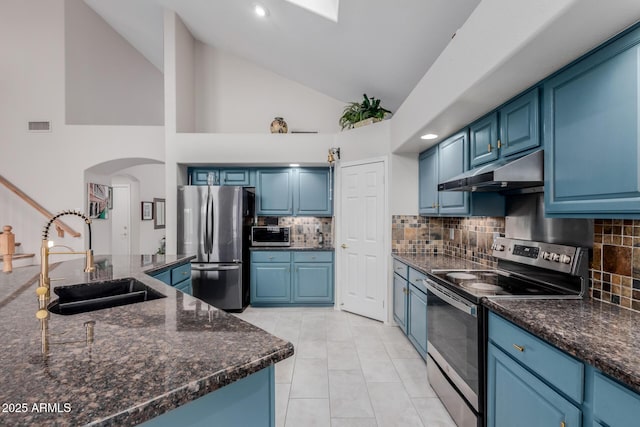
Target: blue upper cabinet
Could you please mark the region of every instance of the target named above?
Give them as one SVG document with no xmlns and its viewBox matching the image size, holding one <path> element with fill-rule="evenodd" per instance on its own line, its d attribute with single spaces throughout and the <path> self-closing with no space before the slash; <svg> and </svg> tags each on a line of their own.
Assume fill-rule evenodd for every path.
<svg viewBox="0 0 640 427">
<path fill-rule="evenodd" d="M 330 197 L 330 173 L 328 168 L 308 169 L 303 168 L 294 171 L 294 215 L 327 216 L 332 216 L 332 201 Z"/>
<path fill-rule="evenodd" d="M 212 185 L 220 185 L 220 170 L 216 168 L 189 168 L 188 172 L 190 179 L 190 185 L 208 185 L 209 181 Z"/>
<path fill-rule="evenodd" d="M 539 101 L 539 90 L 537 87 L 532 90 L 524 94 L 506 105 L 499 110 L 500 136 L 499 142 L 500 156 L 507 156 L 540 146 Z"/>
<path fill-rule="evenodd" d="M 472 168 L 498 159 L 533 149 L 541 145 L 539 116 L 540 111 L 539 100 L 539 89 L 536 87 L 506 104 L 498 110 L 486 116 L 470 125 L 470 145 L 471 157 L 470 164 Z"/>
<path fill-rule="evenodd" d="M 438 214 L 438 209 L 437 205 L 438 201 L 438 193 L 437 189 L 438 181 L 438 146 L 422 153 L 419 158 L 419 213 L 423 215 L 430 214 Z"/>
<path fill-rule="evenodd" d="M 545 191 L 545 210 L 548 215 L 573 217 L 580 216 L 621 218 L 640 213 L 640 172 L 639 151 L 640 133 L 640 28 L 637 28 L 564 70 L 544 84 Z"/>
<path fill-rule="evenodd" d="M 449 137 L 439 145 L 438 174 L 438 183 L 446 181 L 464 172 L 468 168 L 469 158 L 469 145 L 467 139 L 468 135 L 466 130 Z M 450 191 L 439 192 L 439 212 L 442 214 L 467 214 L 469 211 L 469 193 L 466 192 Z"/>
<path fill-rule="evenodd" d="M 224 169 L 220 171 L 220 185 L 233 186 L 250 186 L 250 171 L 247 169 Z"/>
<path fill-rule="evenodd" d="M 469 126 L 470 136 L 470 146 L 471 156 L 470 165 L 473 167 L 498 159 L 498 115 L 496 111 L 478 120 Z"/>
<path fill-rule="evenodd" d="M 286 168 L 271 168 L 269 169 L 258 169 L 256 172 L 256 192 L 257 200 L 256 207 L 257 215 L 276 216 L 293 215 L 293 170 Z"/>
</svg>

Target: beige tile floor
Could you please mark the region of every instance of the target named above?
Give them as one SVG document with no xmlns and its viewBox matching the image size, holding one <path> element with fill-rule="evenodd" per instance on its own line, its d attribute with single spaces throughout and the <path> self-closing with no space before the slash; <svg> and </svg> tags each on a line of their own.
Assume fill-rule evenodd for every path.
<svg viewBox="0 0 640 427">
<path fill-rule="evenodd" d="M 345 427 L 397 427 L 408 426 L 449 427 L 455 425 L 428 383 L 426 365 L 399 328 L 330 308 L 249 308 L 237 316 L 293 343 L 296 354 L 276 365 L 276 425 L 280 427 L 303 427 L 322 426 Z"/>
</svg>

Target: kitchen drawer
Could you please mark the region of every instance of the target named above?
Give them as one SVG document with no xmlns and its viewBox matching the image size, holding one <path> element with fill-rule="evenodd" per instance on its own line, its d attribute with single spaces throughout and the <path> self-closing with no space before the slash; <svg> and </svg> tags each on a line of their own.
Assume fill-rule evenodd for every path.
<svg viewBox="0 0 640 427">
<path fill-rule="evenodd" d="M 489 339 L 504 350 L 509 355 L 545 381 L 559 390 L 575 402 L 580 404 L 583 400 L 584 364 L 495 314 L 490 312 L 489 319 Z"/>
<path fill-rule="evenodd" d="M 418 271 L 410 267 L 409 266 L 408 281 L 419 290 L 426 294 L 427 290 L 425 285 L 423 281 L 427 277 L 425 274 Z"/>
<path fill-rule="evenodd" d="M 409 267 L 400 261 L 395 259 L 393 261 L 393 266 L 394 272 L 398 274 L 400 276 L 405 279 L 407 279 L 408 275 L 408 269 Z"/>
<path fill-rule="evenodd" d="M 626 388 L 600 373 L 596 372 L 594 375 L 594 403 L 593 408 L 595 417 L 611 427 L 637 425 L 640 415 L 640 396 L 632 391 Z"/>
<path fill-rule="evenodd" d="M 176 284 L 185 280 L 191 277 L 191 265 L 192 264 L 189 263 L 176 267 L 171 270 L 171 285 L 176 285 Z"/>
<path fill-rule="evenodd" d="M 291 251 L 252 251 L 251 258 L 252 262 L 291 262 Z"/>
<path fill-rule="evenodd" d="M 192 281 L 189 279 L 183 281 L 176 284 L 174 288 L 178 290 L 189 295 L 193 295 L 192 288 Z"/>
<path fill-rule="evenodd" d="M 333 253 L 330 251 L 293 251 L 293 258 L 294 262 L 333 262 Z"/>
</svg>

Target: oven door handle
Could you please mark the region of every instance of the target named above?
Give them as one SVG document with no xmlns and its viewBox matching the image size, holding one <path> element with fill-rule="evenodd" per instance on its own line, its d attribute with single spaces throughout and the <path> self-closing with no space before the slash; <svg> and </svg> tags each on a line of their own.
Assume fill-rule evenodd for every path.
<svg viewBox="0 0 640 427">
<path fill-rule="evenodd" d="M 435 295 L 450 305 L 474 317 L 477 317 L 477 306 L 473 304 L 469 304 L 466 302 L 457 298 L 453 295 L 443 289 L 427 279 L 422 279 L 428 291 L 432 292 Z"/>
</svg>

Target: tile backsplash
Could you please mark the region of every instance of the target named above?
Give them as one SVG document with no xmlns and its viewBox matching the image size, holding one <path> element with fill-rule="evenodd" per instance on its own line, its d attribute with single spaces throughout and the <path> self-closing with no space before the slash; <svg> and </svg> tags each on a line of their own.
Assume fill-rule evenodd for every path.
<svg viewBox="0 0 640 427">
<path fill-rule="evenodd" d="M 333 247 L 333 222 L 332 218 L 322 217 L 277 217 L 277 224 L 279 226 L 287 226 L 291 227 L 291 245 L 301 247 L 318 247 L 318 233 L 316 233 L 316 226 L 319 226 L 323 235 L 324 247 Z M 258 224 L 263 225 L 272 224 L 276 219 L 275 217 L 258 217 Z"/>
<path fill-rule="evenodd" d="M 491 255 L 490 247 L 495 233 L 504 234 L 504 217 L 452 218 L 433 218 L 409 215 L 392 216 L 392 252 L 397 253 L 430 254 L 439 253 L 472 260 L 490 266 L 495 266 L 495 261 Z M 594 220 L 594 244 L 590 270 L 591 279 L 590 292 L 592 298 L 624 307 L 640 312 L 640 220 Z"/>
<path fill-rule="evenodd" d="M 495 266 L 495 261 L 491 255 L 491 245 L 495 235 L 504 235 L 505 222 L 503 217 L 445 218 L 424 217 L 411 215 L 393 215 L 392 220 L 392 252 L 399 253 L 431 254 L 436 253 L 460 257 L 491 266 Z"/>
<path fill-rule="evenodd" d="M 640 311 L 640 220 L 594 220 L 594 242 L 593 255 L 591 263 L 591 295 L 594 299 L 608 302 L 638 311 Z"/>
</svg>

